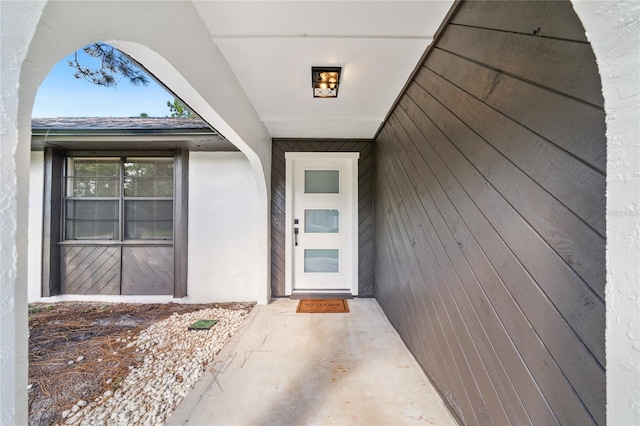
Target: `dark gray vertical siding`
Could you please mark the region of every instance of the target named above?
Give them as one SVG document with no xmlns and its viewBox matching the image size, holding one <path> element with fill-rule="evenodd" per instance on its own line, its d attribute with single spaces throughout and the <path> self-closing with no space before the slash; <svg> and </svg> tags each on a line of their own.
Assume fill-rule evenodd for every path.
<svg viewBox="0 0 640 426">
<path fill-rule="evenodd" d="M 62 222 L 61 218 L 62 204 L 62 177 L 64 166 L 64 153 L 58 149 L 46 148 L 44 154 L 45 163 L 44 170 L 43 214 L 42 269 L 42 280 L 41 293 L 44 298 L 61 294 L 60 280 L 61 250 L 58 244 L 62 235 Z"/>
<path fill-rule="evenodd" d="M 181 298 L 187 296 L 188 258 L 188 222 L 189 152 L 178 148 L 175 152 L 174 210 L 174 233 L 173 237 L 174 249 L 173 257 L 175 282 L 172 288 L 172 293 L 175 298 Z"/>
<path fill-rule="evenodd" d="M 600 82 L 594 55 L 570 2 L 500 2 L 476 1 L 461 3 L 394 108 L 375 140 L 375 246 L 376 297 L 396 328 L 441 393 L 464 424 L 605 424 L 604 286 L 605 282 L 605 125 Z"/>
<path fill-rule="evenodd" d="M 373 280 L 373 232 L 374 228 L 373 219 L 374 168 L 373 147 L 372 141 L 362 140 L 306 140 L 274 139 L 272 146 L 272 190 L 271 213 L 272 220 L 271 227 L 271 291 L 273 297 L 284 296 L 285 290 L 285 152 L 359 152 L 358 172 L 359 260 L 359 296 L 368 297 L 374 295 Z"/>
</svg>

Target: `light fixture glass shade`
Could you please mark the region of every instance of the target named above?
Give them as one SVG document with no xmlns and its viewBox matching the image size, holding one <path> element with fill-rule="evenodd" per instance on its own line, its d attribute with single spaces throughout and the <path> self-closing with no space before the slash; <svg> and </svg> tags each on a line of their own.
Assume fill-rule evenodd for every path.
<svg viewBox="0 0 640 426">
<path fill-rule="evenodd" d="M 312 67 L 312 80 L 313 96 L 317 98 L 333 98 L 337 97 L 340 80 L 341 67 Z"/>
</svg>

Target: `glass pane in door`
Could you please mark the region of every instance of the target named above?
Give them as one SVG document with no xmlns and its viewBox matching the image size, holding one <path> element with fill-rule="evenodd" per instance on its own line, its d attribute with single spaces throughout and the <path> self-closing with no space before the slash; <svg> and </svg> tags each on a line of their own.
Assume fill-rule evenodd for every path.
<svg viewBox="0 0 640 426">
<path fill-rule="evenodd" d="M 334 209 L 310 209 L 305 211 L 304 233 L 339 233 L 339 211 Z"/>
<path fill-rule="evenodd" d="M 304 249 L 304 269 L 305 273 L 339 273 L 339 249 Z"/>
<path fill-rule="evenodd" d="M 305 193 L 309 194 L 310 193 L 339 194 L 339 170 L 305 170 Z"/>
</svg>

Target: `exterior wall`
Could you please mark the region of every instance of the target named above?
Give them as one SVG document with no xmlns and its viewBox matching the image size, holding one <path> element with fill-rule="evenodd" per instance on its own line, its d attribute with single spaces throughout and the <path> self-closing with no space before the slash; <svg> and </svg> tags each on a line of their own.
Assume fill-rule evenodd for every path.
<svg viewBox="0 0 640 426">
<path fill-rule="evenodd" d="M 285 152 L 360 152 L 360 157 L 358 163 L 358 202 L 359 242 L 358 289 L 359 297 L 370 297 L 374 295 L 373 263 L 373 202 L 374 168 L 373 145 L 372 141 L 340 140 L 303 140 L 275 139 L 272 146 L 271 219 L 271 287 L 272 297 L 285 296 L 285 212 L 286 208 L 285 191 Z"/>
<path fill-rule="evenodd" d="M 581 25 L 569 2 L 463 2 L 443 31 L 376 139 L 376 296 L 387 315 L 441 393 L 464 424 L 580 424 L 605 423 L 605 187 L 606 147 L 603 102 L 597 65 Z"/>
<path fill-rule="evenodd" d="M 187 290 L 187 298 L 174 299 L 170 296 L 120 296 L 71 294 L 46 298 L 41 298 L 42 256 L 42 205 L 44 157 L 42 152 L 33 152 L 31 156 L 29 223 L 29 302 L 69 300 L 84 300 L 146 302 L 178 301 L 192 303 L 239 301 L 256 301 L 263 282 L 259 278 L 259 270 L 247 266 L 251 260 L 257 258 L 259 245 L 255 235 L 259 219 L 257 203 L 257 194 L 254 175 L 246 156 L 238 152 L 213 153 L 209 152 L 191 152 L 189 162 L 189 224 Z"/>
<path fill-rule="evenodd" d="M 199 152 L 191 152 L 189 160 L 189 210 L 188 285 L 186 302 L 201 302 L 256 301 L 260 290 L 265 284 L 264 279 L 253 263 L 259 257 L 260 243 L 256 237 L 261 218 L 254 175 L 250 164 L 244 154 L 236 152 L 215 153 Z"/>
</svg>

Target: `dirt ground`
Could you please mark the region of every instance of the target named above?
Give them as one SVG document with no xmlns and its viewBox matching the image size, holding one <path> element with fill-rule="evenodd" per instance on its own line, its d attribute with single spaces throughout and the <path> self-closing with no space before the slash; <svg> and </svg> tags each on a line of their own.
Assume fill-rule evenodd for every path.
<svg viewBox="0 0 640 426">
<path fill-rule="evenodd" d="M 145 304 L 60 302 L 52 304 L 35 303 L 29 305 L 29 388 L 28 393 L 29 415 L 29 425 L 51 425 L 61 423 L 61 412 L 69 409 L 80 400 L 91 401 L 108 390 L 115 391 L 131 368 L 137 366 L 142 362 L 134 347 L 126 348 L 127 344 L 140 332 L 155 322 L 166 318 L 175 313 L 187 313 L 202 309 L 218 307 L 250 311 L 254 304 L 244 303 L 204 304 Z"/>
</svg>

